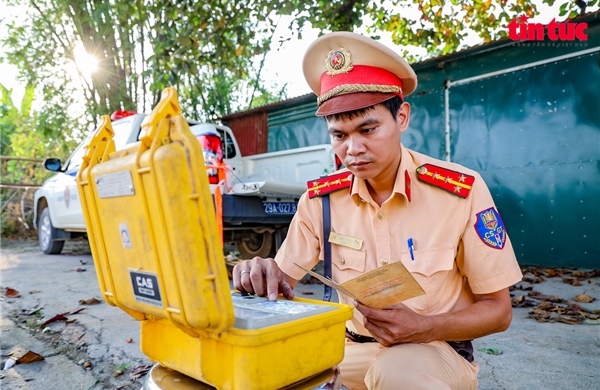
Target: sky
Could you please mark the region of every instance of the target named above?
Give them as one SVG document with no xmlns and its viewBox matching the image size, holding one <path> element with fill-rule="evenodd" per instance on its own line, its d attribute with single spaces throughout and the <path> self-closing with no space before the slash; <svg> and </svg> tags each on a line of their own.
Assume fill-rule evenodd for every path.
<svg viewBox="0 0 600 390">
<path fill-rule="evenodd" d="M 275 82 L 281 85 L 287 83 L 288 98 L 300 96 L 311 92 L 302 75 L 302 57 L 308 47 L 318 36 L 318 31 L 306 27 L 303 32 L 303 40 L 298 40 L 289 33 L 289 20 L 283 16 L 274 35 L 274 42 L 276 42 L 281 38 L 292 38 L 281 47 L 274 43 L 272 50 L 267 56 L 262 75 L 268 84 Z M 15 105 L 19 105 L 24 93 L 24 86 L 16 80 L 18 70 L 10 64 L 0 63 L 0 83 L 13 91 L 12 97 Z M 546 24 L 554 18 L 558 18 L 559 12 L 558 8 L 560 1 L 552 7 L 543 4 L 537 5 L 542 14 L 529 21 Z M 394 49 L 390 34 L 380 33 L 382 43 Z M 467 43 L 474 45 L 481 43 L 477 37 Z M 5 34 L 5 26 L 3 22 L 0 26 L 0 36 Z M 6 7 L 3 7 L 3 12 L 6 12 Z M 19 12 L 19 10 L 12 10 L 12 12 Z M 360 30 L 356 32 L 365 32 Z"/>
</svg>

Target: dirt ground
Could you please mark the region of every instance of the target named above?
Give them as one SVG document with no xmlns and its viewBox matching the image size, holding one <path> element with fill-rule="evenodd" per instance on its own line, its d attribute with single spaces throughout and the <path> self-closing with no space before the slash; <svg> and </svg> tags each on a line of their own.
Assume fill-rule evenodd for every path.
<svg viewBox="0 0 600 390">
<path fill-rule="evenodd" d="M 0 303 L 2 314 L 0 347 L 2 354 L 0 365 L 4 366 L 9 357 L 17 357 L 30 350 L 44 357 L 43 361 L 17 365 L 0 373 L 0 388 L 36 390 L 49 389 L 140 389 L 142 378 L 131 380 L 142 373 L 152 363 L 140 350 L 139 323 L 120 310 L 101 300 L 93 261 L 87 241 L 67 242 L 62 255 L 50 256 L 41 253 L 35 240 L 27 241 L 2 240 Z M 600 353 L 600 272 L 591 270 L 557 269 L 538 267 L 526 267 L 523 281 L 513 291 L 513 323 L 508 331 L 479 339 L 474 342 L 476 360 L 480 363 L 479 381 L 481 390 L 572 389 L 600 389 Z M 322 286 L 300 282 L 296 288 L 297 295 L 321 300 Z M 67 319 L 45 323 L 61 313 Z M 7 288 L 15 289 L 20 296 L 9 296 Z"/>
<path fill-rule="evenodd" d="M 127 343 L 127 339 L 137 337 L 137 324 L 119 310 L 101 301 L 89 245 L 86 240 L 66 242 L 61 256 L 48 256 L 41 253 L 36 240 L 2 240 L 2 245 L 2 303 L 2 338 L 0 345 L 2 356 L 0 364 L 4 367 L 9 357 L 18 357 L 29 350 L 44 357 L 43 361 L 26 364 L 18 364 L 11 369 L 0 371 L 0 388 L 37 390 L 48 389 L 137 389 L 141 387 L 140 379 L 134 380 L 130 378 L 136 368 L 147 369 L 152 363 L 140 352 L 138 343 Z M 112 333 L 121 338 L 122 349 L 109 347 L 114 342 L 105 339 L 103 335 Z M 6 287 L 15 289 L 21 296 L 12 298 L 7 296 Z M 82 305 L 79 300 L 99 299 L 97 305 Z M 69 319 L 43 323 L 61 314 Z M 125 336 L 118 329 L 124 321 L 128 325 Z M 115 329 L 111 329 L 111 323 L 115 323 Z"/>
</svg>

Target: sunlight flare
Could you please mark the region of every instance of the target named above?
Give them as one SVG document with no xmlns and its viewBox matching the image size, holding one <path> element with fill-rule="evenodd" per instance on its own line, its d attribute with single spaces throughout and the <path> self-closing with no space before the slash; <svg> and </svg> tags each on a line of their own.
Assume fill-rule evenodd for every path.
<svg viewBox="0 0 600 390">
<path fill-rule="evenodd" d="M 94 56 L 86 52 L 84 45 L 80 43 L 75 47 L 74 52 L 75 62 L 77 67 L 84 76 L 89 79 L 92 73 L 98 69 L 98 59 Z"/>
</svg>

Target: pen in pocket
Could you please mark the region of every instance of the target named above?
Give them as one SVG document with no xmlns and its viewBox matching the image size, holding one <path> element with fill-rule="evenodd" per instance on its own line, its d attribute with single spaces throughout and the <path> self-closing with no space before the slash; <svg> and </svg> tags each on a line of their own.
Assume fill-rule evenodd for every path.
<svg viewBox="0 0 600 390">
<path fill-rule="evenodd" d="M 408 241 L 407 241 L 410 254 L 411 260 L 414 261 L 414 246 L 413 239 L 411 238 L 409 238 Z"/>
</svg>

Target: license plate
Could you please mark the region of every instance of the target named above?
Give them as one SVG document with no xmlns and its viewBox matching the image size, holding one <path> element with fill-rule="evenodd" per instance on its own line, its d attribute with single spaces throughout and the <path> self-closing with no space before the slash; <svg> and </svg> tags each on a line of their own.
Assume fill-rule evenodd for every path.
<svg viewBox="0 0 600 390">
<path fill-rule="evenodd" d="M 295 214 L 297 207 L 297 202 L 263 202 L 264 210 L 266 214 Z"/>
</svg>

